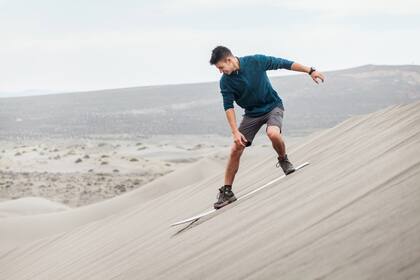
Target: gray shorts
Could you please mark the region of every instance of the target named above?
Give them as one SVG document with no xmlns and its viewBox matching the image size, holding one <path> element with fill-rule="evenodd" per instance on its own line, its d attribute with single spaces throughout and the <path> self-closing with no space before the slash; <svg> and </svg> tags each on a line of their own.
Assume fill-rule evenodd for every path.
<svg viewBox="0 0 420 280">
<path fill-rule="evenodd" d="M 277 106 L 272 110 L 264 115 L 257 117 L 249 117 L 244 115 L 239 127 L 239 131 L 244 135 L 247 140 L 246 147 L 250 147 L 255 136 L 261 127 L 266 123 L 268 128 L 268 126 L 275 126 L 279 127 L 281 133 L 282 127 L 283 117 L 284 111 L 281 107 Z"/>
</svg>

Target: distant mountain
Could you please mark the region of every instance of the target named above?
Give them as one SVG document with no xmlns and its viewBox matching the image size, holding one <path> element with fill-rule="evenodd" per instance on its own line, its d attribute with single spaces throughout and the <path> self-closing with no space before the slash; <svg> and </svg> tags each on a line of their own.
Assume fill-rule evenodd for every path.
<svg viewBox="0 0 420 280">
<path fill-rule="evenodd" d="M 74 137 L 98 135 L 116 135 L 125 134 L 129 135 L 174 134 L 213 134 L 230 135 L 230 130 L 223 110 L 222 101 L 217 82 L 191 84 L 140 87 L 95 91 L 0 99 L 0 138 L 57 136 L 58 137 Z M 326 83 L 318 85 L 313 82 L 308 75 L 304 74 L 271 78 L 272 84 L 282 98 L 285 106 L 284 132 L 289 135 L 305 135 L 315 130 L 330 127 L 353 115 L 368 113 L 390 105 L 405 103 L 420 99 L 420 65 L 388 66 L 366 65 L 356 68 L 326 72 Z M 237 110 L 237 121 L 241 119 L 242 110 Z"/>
<path fill-rule="evenodd" d="M 28 90 L 21 91 L 5 92 L 0 92 L 0 98 L 9 97 L 14 97 L 33 96 L 44 95 L 56 93 L 59 91 L 50 90 L 36 89 L 30 89 Z"/>
</svg>

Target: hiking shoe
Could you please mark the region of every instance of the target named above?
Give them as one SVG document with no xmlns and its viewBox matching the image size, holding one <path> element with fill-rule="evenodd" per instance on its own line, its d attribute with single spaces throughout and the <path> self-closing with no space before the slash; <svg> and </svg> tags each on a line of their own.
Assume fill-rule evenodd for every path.
<svg viewBox="0 0 420 280">
<path fill-rule="evenodd" d="M 217 197 L 218 201 L 215 203 L 214 204 L 214 208 L 217 209 L 221 208 L 232 202 L 236 201 L 237 200 L 234 194 L 231 189 L 231 187 L 226 186 L 222 186 L 224 187 L 219 188 L 219 192 Z"/>
<path fill-rule="evenodd" d="M 276 167 L 280 167 L 284 170 L 283 171 L 285 174 L 286 175 L 293 173 L 295 170 L 295 169 L 293 165 L 288 159 L 287 155 L 285 155 L 285 156 L 282 160 L 279 156 L 278 159 L 278 164 L 277 162 Z"/>
</svg>

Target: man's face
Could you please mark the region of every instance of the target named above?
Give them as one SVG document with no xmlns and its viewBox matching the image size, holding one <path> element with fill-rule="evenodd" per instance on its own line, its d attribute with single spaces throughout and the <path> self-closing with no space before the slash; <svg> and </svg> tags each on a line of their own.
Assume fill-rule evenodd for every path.
<svg viewBox="0 0 420 280">
<path fill-rule="evenodd" d="M 223 59 L 216 63 L 215 65 L 221 74 L 222 73 L 229 75 L 233 72 L 235 68 L 234 67 L 233 59 L 232 57 L 228 57 L 228 58 Z"/>
</svg>

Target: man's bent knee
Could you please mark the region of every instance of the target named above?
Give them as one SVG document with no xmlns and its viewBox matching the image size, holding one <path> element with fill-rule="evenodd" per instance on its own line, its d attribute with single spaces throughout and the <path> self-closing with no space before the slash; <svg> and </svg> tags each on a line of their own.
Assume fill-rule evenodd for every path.
<svg viewBox="0 0 420 280">
<path fill-rule="evenodd" d="M 270 139 L 275 139 L 280 137 L 281 139 L 281 135 L 280 128 L 276 126 L 268 126 L 267 131 L 266 129 L 267 135 Z"/>
<path fill-rule="evenodd" d="M 232 146 L 231 151 L 231 156 L 235 156 L 237 157 L 241 156 L 241 155 L 243 152 L 245 148 L 244 146 L 234 143 Z"/>
</svg>

